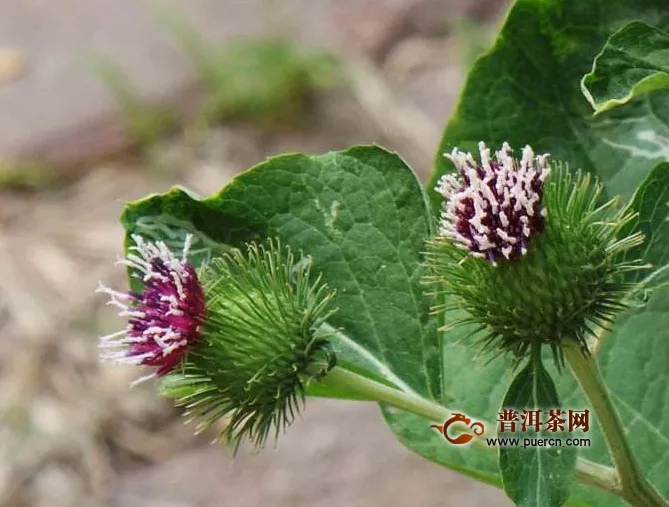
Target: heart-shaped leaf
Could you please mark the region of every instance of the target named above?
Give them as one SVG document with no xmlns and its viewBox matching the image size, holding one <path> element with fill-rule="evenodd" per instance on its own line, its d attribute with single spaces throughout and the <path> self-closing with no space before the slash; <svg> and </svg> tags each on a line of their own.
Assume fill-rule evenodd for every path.
<svg viewBox="0 0 669 507">
<path fill-rule="evenodd" d="M 329 323 L 343 329 L 336 343 L 340 363 L 382 378 L 398 387 L 434 399 L 441 399 L 440 355 L 435 320 L 429 315 L 430 299 L 424 295 L 420 281 L 420 263 L 424 240 L 431 232 L 431 218 L 423 191 L 413 172 L 397 155 L 375 146 L 364 146 L 322 156 L 292 155 L 275 157 L 238 176 L 217 195 L 202 200 L 185 190 L 176 188 L 163 195 L 155 195 L 127 205 L 122 220 L 127 232 L 165 241 L 177 250 L 182 247 L 184 234 L 193 233 L 195 262 L 250 241 L 276 236 L 283 244 L 312 256 L 314 272 L 321 272 L 326 283 L 338 291 L 334 304 L 339 310 Z M 324 391 L 314 384 L 314 394 L 346 397 L 346 393 Z"/>
</svg>

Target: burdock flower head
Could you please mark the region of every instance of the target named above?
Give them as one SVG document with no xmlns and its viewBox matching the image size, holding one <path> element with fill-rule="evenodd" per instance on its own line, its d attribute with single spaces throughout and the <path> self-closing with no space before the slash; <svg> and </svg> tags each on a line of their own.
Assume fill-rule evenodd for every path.
<svg viewBox="0 0 669 507">
<path fill-rule="evenodd" d="M 638 262 L 625 259 L 625 252 L 643 241 L 641 234 L 622 235 L 623 226 L 635 216 L 618 206 L 617 200 L 601 203 L 602 186 L 588 175 L 577 172 L 573 177 L 565 167 L 550 162 L 547 154 L 536 156 L 528 145 L 518 160 L 506 142 L 493 158 L 484 143 L 479 143 L 480 160 L 455 148 L 449 156 L 458 172 L 443 176 L 436 189 L 444 198 L 438 236 L 428 242 L 429 282 L 445 297 L 436 311 L 457 311 L 459 315 L 449 327 L 470 323 L 473 332 L 483 331 L 485 344 L 501 352 L 508 351 L 521 358 L 535 345 L 547 344 L 552 348 L 559 365 L 562 357 L 559 346 L 566 340 L 576 340 L 587 353 L 587 338 L 599 327 L 607 327 L 618 312 L 626 308 L 635 285 L 624 280 L 626 272 L 641 269 Z"/>
<path fill-rule="evenodd" d="M 440 225 L 440 235 L 455 240 L 456 244 L 469 251 L 472 256 L 488 259 L 494 265 L 499 258 L 514 259 L 526 254 L 529 240 L 542 230 L 546 211 L 542 204 L 544 182 L 550 171 L 547 154 L 535 157 L 531 147 L 525 146 L 520 162 L 513 158 L 511 149 L 506 142 L 493 160 L 484 143 L 479 143 L 481 162 L 475 161 L 471 154 L 455 150 L 448 156 L 458 169 L 458 175 L 448 174 L 442 177 L 436 190 L 445 198 Z"/>
<path fill-rule="evenodd" d="M 334 366 L 335 358 L 329 347 L 329 327 L 323 325 L 332 312 L 328 307 L 333 294 L 319 279 L 310 276 L 311 264 L 309 257 L 296 258 L 290 250 L 273 241 L 263 245 L 250 244 L 243 250 L 235 249 L 200 266 L 197 271 L 187 261 L 190 237 L 180 258 L 176 257 L 163 242 L 149 243 L 133 235 L 135 245 L 126 259 L 122 261 L 143 284 L 142 292 L 121 293 L 101 286 L 128 320 L 127 330 L 101 338 L 105 359 L 158 368 L 149 377 L 161 377 L 162 392 L 187 408 L 185 412 L 200 420 L 200 430 L 221 419 L 225 422 L 222 436 L 236 447 L 243 437 L 248 437 L 258 446 L 262 445 L 273 428 L 277 432 L 292 422 L 304 399 L 306 384 L 324 375 Z"/>
<path fill-rule="evenodd" d="M 182 362 L 187 353 L 200 339 L 200 329 L 205 317 L 205 298 L 195 270 L 187 261 L 191 238 L 187 237 L 181 257 L 176 257 L 163 242 L 147 243 L 139 236 L 132 236 L 135 243 L 126 259 L 118 261 L 132 268 L 134 277 L 138 278 L 144 286 L 142 292 L 118 292 L 100 284 L 98 291 L 107 293 L 110 297 L 109 303 L 120 308 L 120 316 L 129 318 L 126 329 L 101 338 L 102 359 L 122 363 L 153 367 L 156 371 L 139 379 L 138 382 L 167 374 Z"/>
</svg>

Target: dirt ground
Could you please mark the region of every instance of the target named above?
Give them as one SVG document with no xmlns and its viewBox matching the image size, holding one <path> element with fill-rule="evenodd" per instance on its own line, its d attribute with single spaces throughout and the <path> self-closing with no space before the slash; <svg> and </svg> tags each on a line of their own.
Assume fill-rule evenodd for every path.
<svg viewBox="0 0 669 507">
<path fill-rule="evenodd" d="M 309 399 L 305 413 L 275 445 L 258 456 L 244 448 L 234 460 L 219 446 L 210 446 L 211 433 L 194 437 L 176 409 L 156 395 L 150 383 L 129 389 L 137 370 L 98 363 L 97 337 L 124 325 L 94 292 L 99 280 L 121 288 L 125 283 L 122 270 L 113 264 L 120 251 L 122 231 L 117 221 L 123 202 L 181 183 L 204 195 L 218 190 L 231 176 L 272 154 L 289 151 L 323 152 L 362 142 L 376 142 L 400 151 L 423 178 L 427 174 L 440 131 L 461 86 L 470 43 L 433 21 L 439 16 L 470 16 L 483 25 L 480 33 L 493 33 L 500 2 L 441 2 L 431 1 L 360 2 L 355 15 L 339 6 L 339 18 L 329 18 L 326 10 L 337 2 L 323 2 L 319 17 L 335 39 L 348 40 L 348 48 L 338 42 L 322 43 L 343 54 L 348 71 L 346 83 L 319 95 L 297 127 L 270 130 L 242 122 L 221 124 L 197 136 L 179 132 L 158 142 L 150 160 L 127 150 L 127 136 L 118 135 L 119 113 L 97 88 L 88 89 L 85 81 L 55 79 L 72 66 L 67 39 L 55 44 L 62 66 L 44 67 L 45 58 L 31 63 L 30 54 L 50 45 L 48 28 L 40 37 L 28 34 L 33 19 L 52 20 L 64 34 L 78 1 L 63 2 L 60 12 L 44 14 L 44 3 L 0 0 L 4 15 L 0 23 L 0 45 L 26 50 L 26 82 L 3 81 L 0 64 L 0 105 L 10 111 L 16 128 L 6 116 L 0 123 L 0 160 L 30 156 L 52 163 L 58 160 L 57 183 L 30 189 L 2 188 L 0 194 L 0 507 L 140 506 L 153 507 L 265 506 L 290 507 L 510 506 L 501 492 L 424 461 L 397 442 L 381 420 L 376 405 Z M 77 101 L 74 93 L 52 107 L 42 95 L 48 82 L 69 89 L 83 86 L 82 103 L 69 112 L 62 104 Z M 113 47 L 114 22 L 106 26 L 104 13 L 113 3 L 100 2 L 100 11 L 90 8 L 77 20 L 106 27 L 97 37 Z M 193 77 L 162 68 L 169 86 L 162 95 L 178 101 L 178 93 Z M 226 12 L 204 1 L 193 13 L 215 34 L 216 18 Z M 346 28 L 327 19 L 355 19 Z M 157 76 L 145 70 L 146 85 L 151 86 Z M 132 2 L 114 2 L 115 13 Z M 218 2 L 244 10 L 237 2 Z M 363 34 L 352 41 L 349 33 Z"/>
</svg>

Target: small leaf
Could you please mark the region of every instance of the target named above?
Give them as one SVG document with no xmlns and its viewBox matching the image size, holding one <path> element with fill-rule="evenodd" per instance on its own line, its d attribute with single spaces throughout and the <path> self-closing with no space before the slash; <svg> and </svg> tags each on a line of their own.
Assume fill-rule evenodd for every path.
<svg viewBox="0 0 669 507">
<path fill-rule="evenodd" d="M 507 494 L 518 506 L 529 507 L 557 507 L 563 505 L 569 496 L 570 487 L 576 463 L 576 449 L 561 446 L 547 447 L 536 446 L 525 448 L 518 446 L 500 447 L 499 463 L 504 489 Z M 554 383 L 538 357 L 534 357 L 512 382 L 502 404 L 502 409 L 512 408 L 519 412 L 539 410 L 540 419 L 545 420 L 548 410 L 561 408 Z M 529 439 L 558 438 L 564 443 L 565 439 L 560 437 L 560 433 L 540 432 L 521 432 L 521 423 L 517 422 L 515 432 L 501 434 L 506 437 L 517 437 L 523 442 Z"/>
<path fill-rule="evenodd" d="M 669 88 L 669 33 L 639 21 L 634 21 L 624 26 L 610 37 L 600 54 L 595 58 L 592 71 L 584 76 L 581 84 L 583 93 L 597 114 L 629 102 L 632 98 L 657 89 Z"/>
</svg>

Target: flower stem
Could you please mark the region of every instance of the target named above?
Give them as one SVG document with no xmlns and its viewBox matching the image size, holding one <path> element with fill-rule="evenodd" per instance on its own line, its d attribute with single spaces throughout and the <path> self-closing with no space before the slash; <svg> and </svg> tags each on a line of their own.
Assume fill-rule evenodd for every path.
<svg viewBox="0 0 669 507">
<path fill-rule="evenodd" d="M 449 409 L 419 396 L 386 385 L 341 367 L 335 367 L 327 373 L 325 377 L 320 380 L 322 384 L 345 390 L 378 402 L 384 404 L 407 411 L 433 422 L 442 422 L 451 417 L 452 413 Z"/>
<path fill-rule="evenodd" d="M 669 503 L 664 499 L 646 479 L 633 454 L 626 436 L 620 419 L 614 407 L 597 365 L 593 356 L 584 355 L 579 345 L 574 342 L 563 346 L 564 355 L 574 375 L 581 386 L 597 416 L 605 438 L 618 475 L 620 486 L 620 495 L 631 504 L 636 506 L 659 507 L 669 507 Z"/>
</svg>

